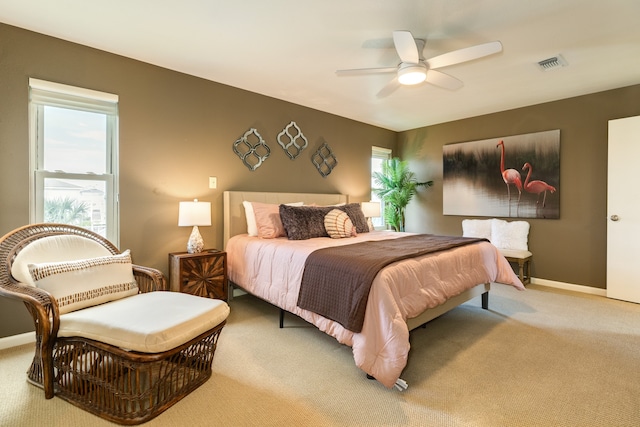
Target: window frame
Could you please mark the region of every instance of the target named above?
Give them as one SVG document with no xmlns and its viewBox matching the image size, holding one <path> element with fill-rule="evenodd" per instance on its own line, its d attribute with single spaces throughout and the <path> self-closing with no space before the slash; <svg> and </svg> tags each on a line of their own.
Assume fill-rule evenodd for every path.
<svg viewBox="0 0 640 427">
<path fill-rule="evenodd" d="M 106 213 L 105 217 L 106 233 L 104 237 L 119 247 L 119 178 L 118 145 L 119 140 L 118 117 L 118 95 L 29 78 L 29 106 L 30 174 L 30 193 L 29 214 L 31 223 L 44 222 L 44 183 L 47 178 L 105 182 L 105 203 Z M 44 110 L 46 106 L 103 114 L 106 116 L 106 134 L 105 173 L 85 173 L 44 170 Z"/>
<path fill-rule="evenodd" d="M 378 225 L 374 224 L 378 222 L 373 219 L 374 225 L 375 230 L 382 230 L 387 229 L 386 219 L 384 215 L 385 209 L 385 203 L 376 196 L 373 191 L 373 173 L 375 172 L 372 166 L 370 171 L 372 186 L 370 193 L 370 201 L 379 201 L 381 205 L 381 217 L 382 224 Z M 371 164 L 374 159 L 387 160 L 392 158 L 392 149 L 375 146 L 372 146 L 370 164 Z"/>
</svg>

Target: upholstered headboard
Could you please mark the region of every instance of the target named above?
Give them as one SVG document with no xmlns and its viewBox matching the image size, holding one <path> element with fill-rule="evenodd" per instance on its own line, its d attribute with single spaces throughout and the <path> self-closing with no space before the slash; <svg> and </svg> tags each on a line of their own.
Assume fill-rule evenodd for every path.
<svg viewBox="0 0 640 427">
<path fill-rule="evenodd" d="M 223 219 L 224 223 L 223 244 L 225 248 L 230 237 L 239 234 L 247 233 L 247 229 L 245 213 L 243 205 L 243 201 L 277 204 L 300 202 L 307 204 L 329 205 L 341 203 L 348 203 L 348 196 L 341 194 L 299 193 L 256 192 L 234 191 L 225 191 L 223 195 Z"/>
</svg>

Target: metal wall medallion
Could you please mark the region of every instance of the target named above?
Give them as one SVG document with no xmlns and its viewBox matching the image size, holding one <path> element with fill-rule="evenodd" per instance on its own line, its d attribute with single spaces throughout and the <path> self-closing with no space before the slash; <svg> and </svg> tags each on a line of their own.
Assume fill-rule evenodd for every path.
<svg viewBox="0 0 640 427">
<path fill-rule="evenodd" d="M 233 143 L 233 150 L 240 158 L 245 165 L 252 171 L 256 170 L 270 155 L 270 149 L 269 147 L 255 128 L 251 128 L 240 138 Z"/>
<path fill-rule="evenodd" d="M 278 142 L 292 161 L 297 157 L 308 144 L 307 140 L 296 123 L 292 121 L 278 134 L 277 138 Z"/>
<path fill-rule="evenodd" d="M 314 153 L 311 160 L 320 174 L 324 177 L 328 176 L 336 166 L 338 162 L 335 156 L 330 148 L 326 142 Z"/>
</svg>

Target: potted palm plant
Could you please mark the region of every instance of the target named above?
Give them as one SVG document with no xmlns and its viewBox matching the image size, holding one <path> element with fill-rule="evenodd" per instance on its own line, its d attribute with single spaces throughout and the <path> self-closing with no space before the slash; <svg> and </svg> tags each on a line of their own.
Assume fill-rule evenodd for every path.
<svg viewBox="0 0 640 427">
<path fill-rule="evenodd" d="M 427 187 L 433 185 L 433 181 L 419 182 L 415 178 L 414 173 L 409 170 L 408 163 L 397 158 L 391 158 L 382 163 L 382 172 L 374 172 L 373 175 L 376 187 L 372 190 L 384 202 L 384 214 L 386 222 L 396 231 L 405 231 L 405 211 L 406 207 L 417 191 L 418 187 Z"/>
</svg>

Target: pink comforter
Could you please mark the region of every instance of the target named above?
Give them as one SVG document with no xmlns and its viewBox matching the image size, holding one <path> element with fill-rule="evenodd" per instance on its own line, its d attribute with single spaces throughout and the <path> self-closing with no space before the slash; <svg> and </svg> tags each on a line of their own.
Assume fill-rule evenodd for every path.
<svg viewBox="0 0 640 427">
<path fill-rule="evenodd" d="M 369 295 L 363 328 L 360 333 L 351 332 L 339 324 L 314 313 L 300 309 L 297 305 L 298 293 L 306 257 L 313 251 L 322 247 L 344 245 L 362 241 L 390 239 L 400 237 L 407 234 L 384 231 L 365 233 L 349 239 L 318 238 L 294 241 L 285 238 L 265 239 L 243 235 L 234 236 L 227 243 L 228 274 L 231 281 L 251 293 L 306 320 L 344 344 L 352 347 L 356 365 L 388 387 L 393 387 L 406 365 L 410 346 L 406 319 L 417 316 L 425 310 L 440 305 L 450 298 L 481 283 L 496 282 L 512 285 L 522 291 L 524 287 L 506 260 L 492 244 L 484 242 L 397 262 L 383 269 L 374 280 Z"/>
</svg>

